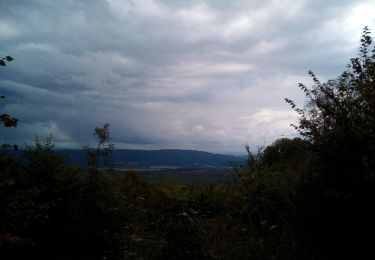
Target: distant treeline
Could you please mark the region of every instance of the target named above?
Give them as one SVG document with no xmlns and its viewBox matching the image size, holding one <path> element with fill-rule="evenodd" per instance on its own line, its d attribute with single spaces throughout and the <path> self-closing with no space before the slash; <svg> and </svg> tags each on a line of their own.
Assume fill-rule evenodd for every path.
<svg viewBox="0 0 375 260">
<path fill-rule="evenodd" d="M 206 152 L 191 150 L 166 149 L 162 150 L 141 150 L 119 149 L 114 149 L 109 156 L 109 159 L 112 167 L 137 168 L 159 166 L 182 167 L 226 167 L 231 166 L 234 164 L 243 164 L 246 160 L 246 156 L 238 156 L 219 154 L 215 154 Z M 72 149 L 56 149 L 54 154 L 64 156 L 67 163 L 83 166 L 87 166 L 87 155 L 84 150 Z M 18 157 L 22 157 L 25 151 L 21 150 L 16 151 L 12 150 L 7 153 Z M 99 167 L 107 167 L 106 163 L 101 159 L 99 162 Z"/>
</svg>

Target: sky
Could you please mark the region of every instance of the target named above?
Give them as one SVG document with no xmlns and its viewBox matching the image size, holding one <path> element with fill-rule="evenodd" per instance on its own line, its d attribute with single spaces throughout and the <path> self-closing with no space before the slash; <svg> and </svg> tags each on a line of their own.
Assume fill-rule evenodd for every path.
<svg viewBox="0 0 375 260">
<path fill-rule="evenodd" d="M 7 97 L 0 103 L 0 113 L 7 113 L 20 119 L 17 128 L 0 128 L 0 143 L 32 144 L 36 136 L 41 138 L 52 134 L 57 148 L 81 148 L 84 144 L 94 144 L 93 129 L 107 122 L 111 125 L 112 142 L 119 148 L 138 149 L 191 149 L 220 153 L 245 154 L 245 143 L 253 148 L 270 144 L 278 138 L 298 136 L 290 124 L 298 121 L 298 116 L 283 99 L 292 98 L 301 108 L 306 100 L 298 87 L 299 82 L 312 87 L 312 81 L 306 72 L 311 69 L 322 81 L 338 77 L 351 58 L 357 56 L 360 37 L 363 27 L 375 28 L 375 1 L 321 0 L 275 0 L 271 1 L 239 0 L 184 1 L 170 0 L 61 0 L 57 1 L 37 0 L 0 0 L 0 56 L 11 55 L 15 60 L 0 68 L 0 94 Z"/>
</svg>

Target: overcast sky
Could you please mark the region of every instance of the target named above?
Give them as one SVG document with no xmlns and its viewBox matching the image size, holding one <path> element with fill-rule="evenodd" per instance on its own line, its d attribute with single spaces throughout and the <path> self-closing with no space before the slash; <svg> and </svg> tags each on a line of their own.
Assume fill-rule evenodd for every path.
<svg viewBox="0 0 375 260">
<path fill-rule="evenodd" d="M 291 98 L 301 105 L 305 103 L 297 83 L 313 84 L 306 72 L 311 69 L 323 80 L 336 77 L 357 53 L 361 33 L 364 26 L 375 29 L 375 1 L 320 0 L 278 1 L 213 0 L 209 1 L 143 0 L 0 0 L 0 56 L 11 55 L 16 59 L 0 70 L 0 94 L 8 97 L 0 103 L 0 113 L 6 112 L 20 119 L 19 127 L 11 129 L 0 128 L 0 142 L 31 143 L 35 136 L 43 137 L 52 133 L 57 147 L 79 148 L 93 141 L 92 130 L 108 121 L 111 126 L 112 139 L 118 148 L 153 149 L 169 148 L 192 149 L 223 153 L 243 153 L 246 142 L 252 147 L 269 144 L 280 137 L 297 135 L 289 125 L 297 120 L 297 116 L 284 101 L 285 97 Z"/>
</svg>

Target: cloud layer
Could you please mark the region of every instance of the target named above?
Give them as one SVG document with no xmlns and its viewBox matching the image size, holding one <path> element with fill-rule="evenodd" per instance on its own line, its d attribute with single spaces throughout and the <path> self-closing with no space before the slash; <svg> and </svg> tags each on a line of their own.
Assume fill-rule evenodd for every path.
<svg viewBox="0 0 375 260">
<path fill-rule="evenodd" d="M 47 1 L 39 0 L 17 1 L 5 0 L 0 3 L 0 55 L 13 55 L 16 60 L 0 70 L 0 92 L 8 97 L 1 105 L 0 109 L 20 119 L 19 128 L 0 130 L 2 141 L 30 142 L 36 135 L 41 136 L 53 133 L 57 147 L 79 147 L 92 141 L 93 128 L 107 122 L 111 125 L 113 141 L 121 148 L 145 148 L 150 149 L 171 148 L 197 149 L 217 152 L 238 153 L 244 151 L 244 144 L 249 143 L 252 147 L 269 143 L 281 136 L 296 135 L 289 124 L 295 122 L 297 117 L 283 101 L 283 97 L 291 97 L 303 106 L 303 95 L 298 91 L 297 82 L 311 83 L 305 72 L 311 69 L 323 79 L 334 78 L 356 53 L 362 28 L 367 25 L 375 29 L 375 4 L 371 1 L 277 1 L 177 1 L 133 0 Z"/>
</svg>

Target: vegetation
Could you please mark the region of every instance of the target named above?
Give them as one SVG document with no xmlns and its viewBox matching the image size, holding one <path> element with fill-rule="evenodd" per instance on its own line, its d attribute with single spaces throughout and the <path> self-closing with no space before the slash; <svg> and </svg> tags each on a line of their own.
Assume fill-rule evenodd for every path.
<svg viewBox="0 0 375 260">
<path fill-rule="evenodd" d="M 110 135 L 110 124 L 106 123 L 100 128 L 101 127 L 96 127 L 93 135 L 94 135 L 97 141 L 97 147 L 93 148 L 88 145 L 84 146 L 83 149 L 85 152 L 87 156 L 88 162 L 88 166 L 99 168 L 99 162 L 103 162 L 105 166 L 109 166 L 110 164 L 110 156 L 114 148 L 114 144 L 110 143 L 111 140 Z"/>
<path fill-rule="evenodd" d="M 299 124 L 293 126 L 301 133 L 301 138 L 290 139 L 282 138 L 255 154 L 249 153 L 247 166 L 235 167 L 236 174 L 231 184 L 186 185 L 176 182 L 146 182 L 131 170 L 125 176 L 112 174 L 107 170 L 91 167 L 87 169 L 67 165 L 62 157 L 53 153 L 53 143 L 51 139 L 36 139 L 35 146 L 27 148 L 22 159 L 14 158 L 4 151 L 0 156 L 0 259 L 340 259 L 344 258 L 360 259 L 372 253 L 371 236 L 374 229 L 374 214 L 371 208 L 375 197 L 374 171 L 375 167 L 375 52 L 369 30 L 365 27 L 362 37 L 359 57 L 352 59 L 346 70 L 336 79 L 321 83 L 314 74 L 310 71 L 314 84 L 311 89 L 300 83 L 300 87 L 306 94 L 307 102 L 305 107 L 298 109 L 292 100 L 285 99 L 300 115 Z M 98 166 L 98 157 L 109 140 L 109 124 L 95 130 L 95 135 L 98 139 L 98 148 L 89 148 L 95 155 L 92 166 Z"/>
<path fill-rule="evenodd" d="M 5 128 L 6 127 L 16 127 L 17 125 L 18 119 L 10 116 L 9 114 L 5 113 L 1 114 L 0 113 L 0 118 Z M 0 58 L 0 66 L 2 67 L 6 66 L 6 62 L 10 62 L 14 60 L 11 56 L 5 56 L 7 57 Z M 0 98 L 1 99 L 5 99 L 5 96 L 1 95 Z"/>
</svg>

